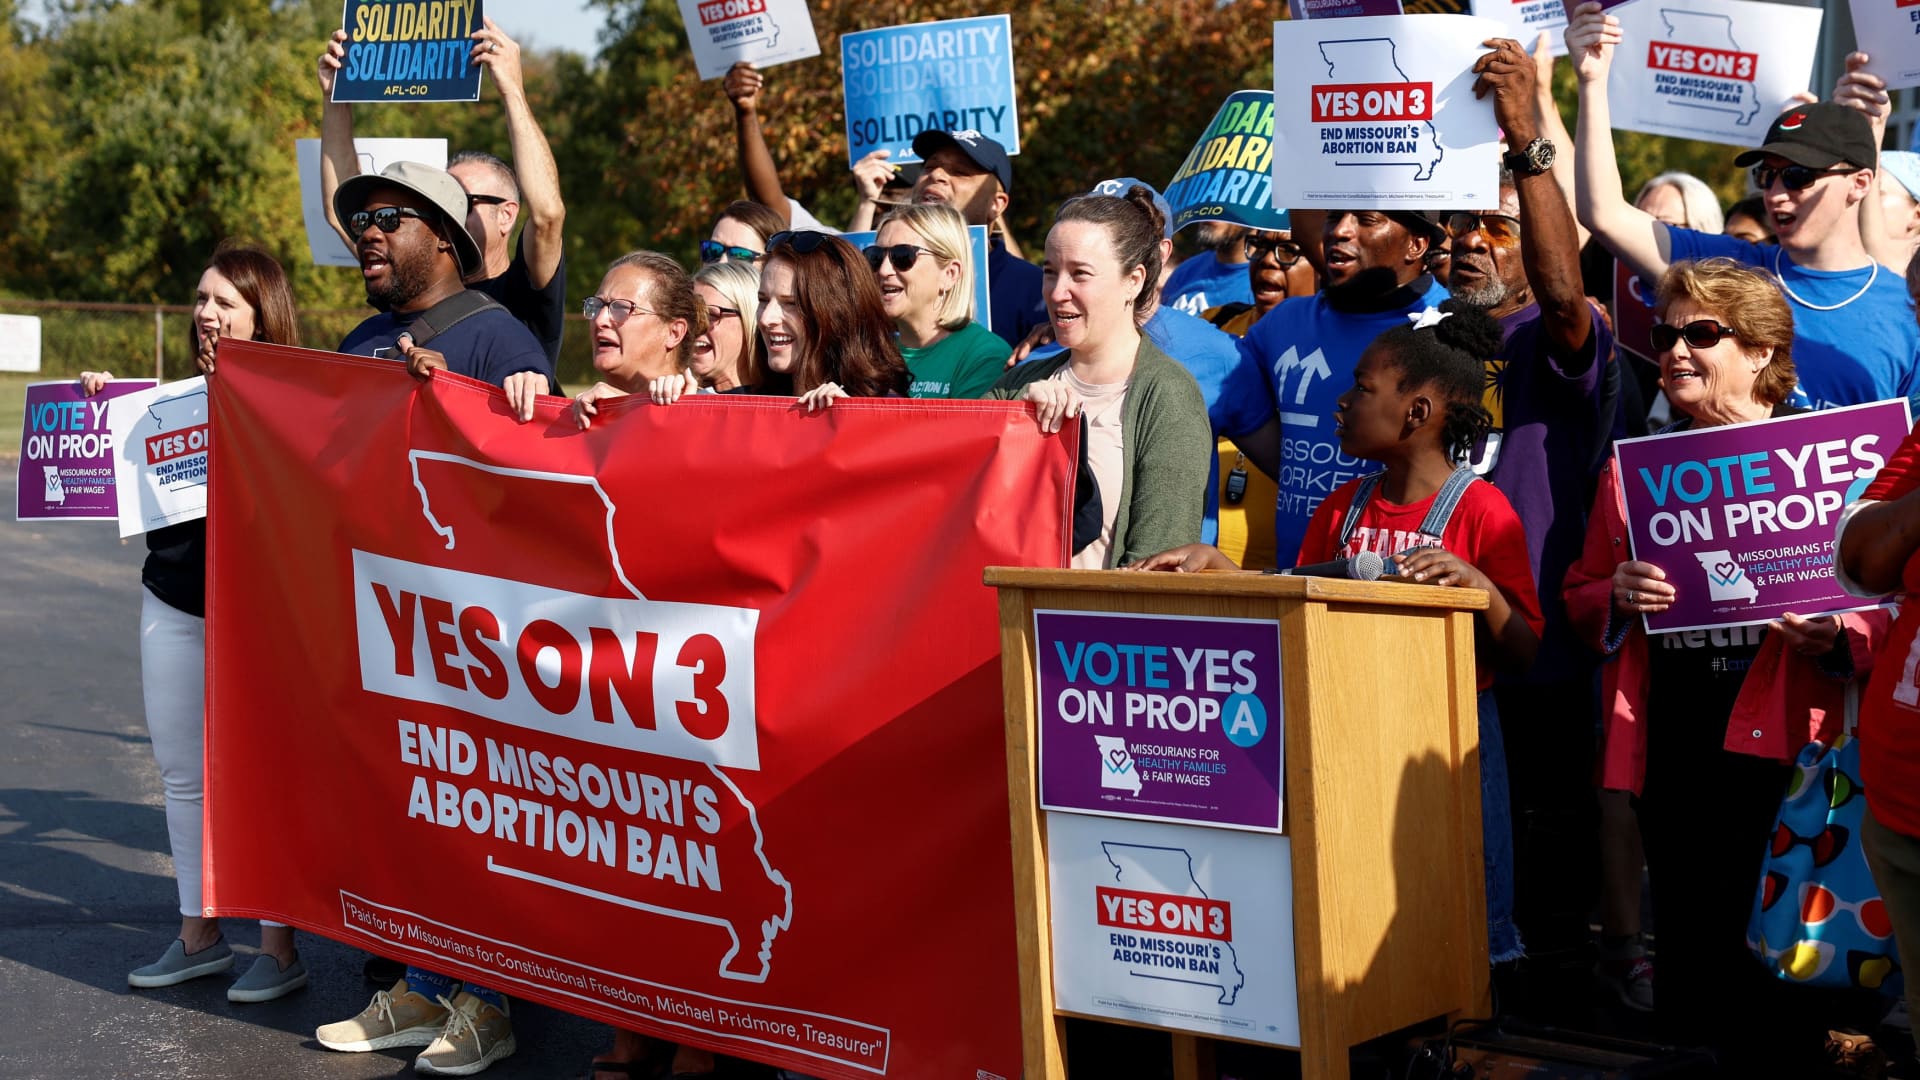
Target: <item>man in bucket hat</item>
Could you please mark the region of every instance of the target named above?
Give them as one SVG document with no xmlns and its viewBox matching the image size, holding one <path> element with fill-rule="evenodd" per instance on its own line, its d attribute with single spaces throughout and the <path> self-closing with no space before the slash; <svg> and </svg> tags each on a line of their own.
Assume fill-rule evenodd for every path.
<svg viewBox="0 0 1920 1080">
<path fill-rule="evenodd" d="M 370 304 L 381 310 L 351 331 L 338 347 L 341 352 L 405 360 L 418 375 L 438 367 L 504 387 L 515 414 L 529 420 L 535 396 L 550 390 L 552 366 L 532 333 L 503 307 L 463 285 L 463 277 L 481 264 L 480 249 L 464 225 L 468 194 L 447 171 L 414 162 L 396 162 L 377 176 L 361 175 L 343 182 L 332 197 L 335 211 L 353 240 Z"/>
</svg>

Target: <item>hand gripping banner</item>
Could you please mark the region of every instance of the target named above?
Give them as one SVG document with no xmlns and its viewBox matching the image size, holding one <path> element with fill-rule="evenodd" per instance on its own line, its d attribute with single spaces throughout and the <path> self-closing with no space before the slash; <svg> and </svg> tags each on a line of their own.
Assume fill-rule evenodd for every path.
<svg viewBox="0 0 1920 1080">
<path fill-rule="evenodd" d="M 442 372 L 423 384 L 392 362 L 230 342 L 212 386 L 213 453 L 209 564 L 206 895 L 209 913 L 280 920 L 372 951 L 618 1025 L 827 1077 L 1018 1075 L 1020 1041 L 995 596 L 980 581 L 985 565 L 1064 566 L 1075 446 L 1039 433 L 1028 408 L 989 402 L 844 401 L 813 417 L 783 399 L 698 396 L 664 408 L 625 398 L 580 433 L 563 401 L 543 400 L 533 423 L 515 423 L 499 390 Z"/>
</svg>

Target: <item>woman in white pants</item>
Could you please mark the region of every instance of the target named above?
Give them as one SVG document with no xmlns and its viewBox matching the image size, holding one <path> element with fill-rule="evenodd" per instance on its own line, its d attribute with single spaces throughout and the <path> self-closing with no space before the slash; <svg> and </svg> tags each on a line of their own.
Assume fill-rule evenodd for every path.
<svg viewBox="0 0 1920 1080">
<path fill-rule="evenodd" d="M 138 988 L 162 987 L 229 970 L 235 960 L 216 919 L 205 916 L 202 900 L 202 856 L 204 754 L 205 522 L 196 520 L 147 532 L 149 554 L 142 570 L 141 659 L 144 704 L 154 755 L 162 776 L 167 822 L 182 918 L 179 934 L 160 959 L 128 974 L 129 985 Z M 197 287 L 192 316 L 192 339 L 199 371 L 213 375 L 216 340 L 231 337 L 297 345 L 297 327 L 290 289 L 281 266 L 263 251 L 225 245 L 212 257 Z M 307 972 L 295 949 L 291 927 L 263 921 L 261 955 L 227 993 L 235 1002 L 270 1001 L 307 984 Z M 107 372 L 85 372 L 81 379 L 86 394 L 96 393 L 113 377 Z"/>
</svg>

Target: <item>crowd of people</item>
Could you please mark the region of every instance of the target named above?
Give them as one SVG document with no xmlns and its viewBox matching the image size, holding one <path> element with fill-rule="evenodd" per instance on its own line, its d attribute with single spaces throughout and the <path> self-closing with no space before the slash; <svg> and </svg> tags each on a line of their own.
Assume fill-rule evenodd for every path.
<svg viewBox="0 0 1920 1080">
<path fill-rule="evenodd" d="M 1834 1030 L 1870 1031 L 1890 1003 L 1871 993 L 1820 993 L 1775 979 L 1744 940 L 1747 918 L 1791 762 L 1732 739 L 1728 719 L 1775 725 L 1795 745 L 1833 738 L 1845 694 L 1862 689 L 1867 855 L 1903 954 L 1920 960 L 1920 708 L 1913 686 L 1920 611 L 1784 619 L 1713 634 L 1648 634 L 1641 618 L 1674 602 L 1673 569 L 1630 558 L 1612 443 L 1624 436 L 1712 427 L 1920 394 L 1920 326 L 1908 288 L 1920 242 L 1920 157 L 1882 150 L 1889 96 L 1855 53 L 1829 100 L 1794 102 L 1731 167 L 1750 170 L 1751 194 L 1723 212 L 1709 185 L 1680 173 L 1652 177 L 1630 202 L 1614 157 L 1606 93 L 1620 23 L 1591 0 L 1574 8 L 1565 39 L 1580 98 L 1576 131 L 1566 131 L 1552 97 L 1547 44 L 1491 39 L 1471 72 L 1507 139 L 1497 207 L 1291 212 L 1286 230 L 1195 225 L 1196 253 L 1178 262 L 1170 208 L 1151 184 L 1126 176 L 1063 195 L 1035 266 L 1003 228 L 1016 177 L 1006 149 L 977 131 L 922 131 L 904 171 L 876 153 L 854 166 L 855 229 L 878 231 L 860 250 L 788 197 L 759 124 L 765 73 L 740 64 L 725 79 L 747 198 L 719 209 L 695 274 L 657 251 L 618 257 L 582 304 L 598 381 L 571 401 L 578 426 L 615 422 L 615 398 L 665 407 L 690 394 L 784 395 L 809 414 L 845 398 L 981 398 L 1030 403 L 1041 429 L 1081 428 L 1070 566 L 1175 571 L 1282 568 L 1374 551 L 1410 582 L 1481 589 L 1478 690 L 1489 961 L 1510 972 L 1532 955 L 1595 949 L 1597 972 L 1626 1008 L 1653 1013 L 1663 1039 L 1712 1047 L 1729 1076 L 1784 1075 L 1782 1062 L 1828 1062 Z M 440 369 L 498 385 L 522 422 L 558 385 L 553 372 L 565 313 L 564 208 L 552 154 L 521 89 L 518 46 L 489 19 L 472 46 L 503 98 L 513 161 L 463 151 L 444 170 L 409 162 L 359 175 L 349 105 L 325 106 L 322 175 L 330 219 L 357 254 L 372 314 L 337 345 L 341 352 L 395 359 L 423 379 Z M 234 955 L 199 903 L 200 825 L 204 524 L 150 532 L 141 625 L 145 706 L 163 779 L 182 920 L 178 941 L 128 981 L 149 988 L 228 971 Z M 361 1014 L 317 1029 L 321 1046 L 346 1052 L 420 1046 L 419 1072 L 467 1076 L 516 1051 L 508 999 L 490 987 L 374 960 L 367 971 L 384 984 Z M 1920 589 L 1920 441 L 1911 438 L 1847 515 L 1836 546 L 1842 583 L 1866 597 Z M 194 353 L 212 376 L 223 336 L 295 344 L 292 296 L 279 265 L 237 245 L 212 254 L 195 300 Z M 619 1031 L 595 1076 L 706 1075 L 712 1054 Z M 228 993 L 234 1001 L 268 1001 L 307 983 L 291 929 L 263 923 L 262 954 Z M 1647 359 L 1620 350 L 1604 306 L 1616 259 L 1652 289 L 1656 322 Z M 323 91 L 342 63 L 343 33 L 317 62 Z M 1643 870 L 1650 885 L 1656 950 L 1640 925 Z M 990 229 L 986 265 L 975 265 L 968 226 Z M 985 271 L 990 301 L 979 311 L 973 282 Z"/>
</svg>

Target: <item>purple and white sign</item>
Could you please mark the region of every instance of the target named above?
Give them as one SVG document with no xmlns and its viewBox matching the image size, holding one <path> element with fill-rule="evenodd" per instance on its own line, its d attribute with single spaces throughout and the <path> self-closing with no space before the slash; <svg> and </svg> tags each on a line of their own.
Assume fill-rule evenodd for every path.
<svg viewBox="0 0 1920 1080">
<path fill-rule="evenodd" d="M 1278 627 L 1274 621 L 1044 610 L 1035 613 L 1038 666 L 1040 799 L 1044 809 L 1270 832 L 1283 829 L 1283 726 Z"/>
<path fill-rule="evenodd" d="M 1388 15 L 1399 15 L 1404 12 L 1400 0 L 1289 0 L 1289 16 L 1295 20 Z"/>
<path fill-rule="evenodd" d="M 1844 505 L 1859 497 L 1912 427 L 1907 401 L 1897 400 L 1823 411 L 1757 423 L 1717 427 L 1618 441 L 1615 465 L 1623 489 L 1634 558 L 1660 566 L 1677 593 L 1669 610 L 1645 617 L 1649 632 L 1670 632 L 1765 623 L 1790 612 L 1801 616 L 1861 610 L 1862 601 L 1841 589 L 1834 575 L 1833 529 Z"/>
<path fill-rule="evenodd" d="M 109 399 L 154 387 L 153 379 L 114 380 L 91 398 L 84 395 L 76 381 L 42 382 L 27 384 L 18 470 L 16 520 L 117 520 L 113 443 L 107 420 Z"/>
</svg>

